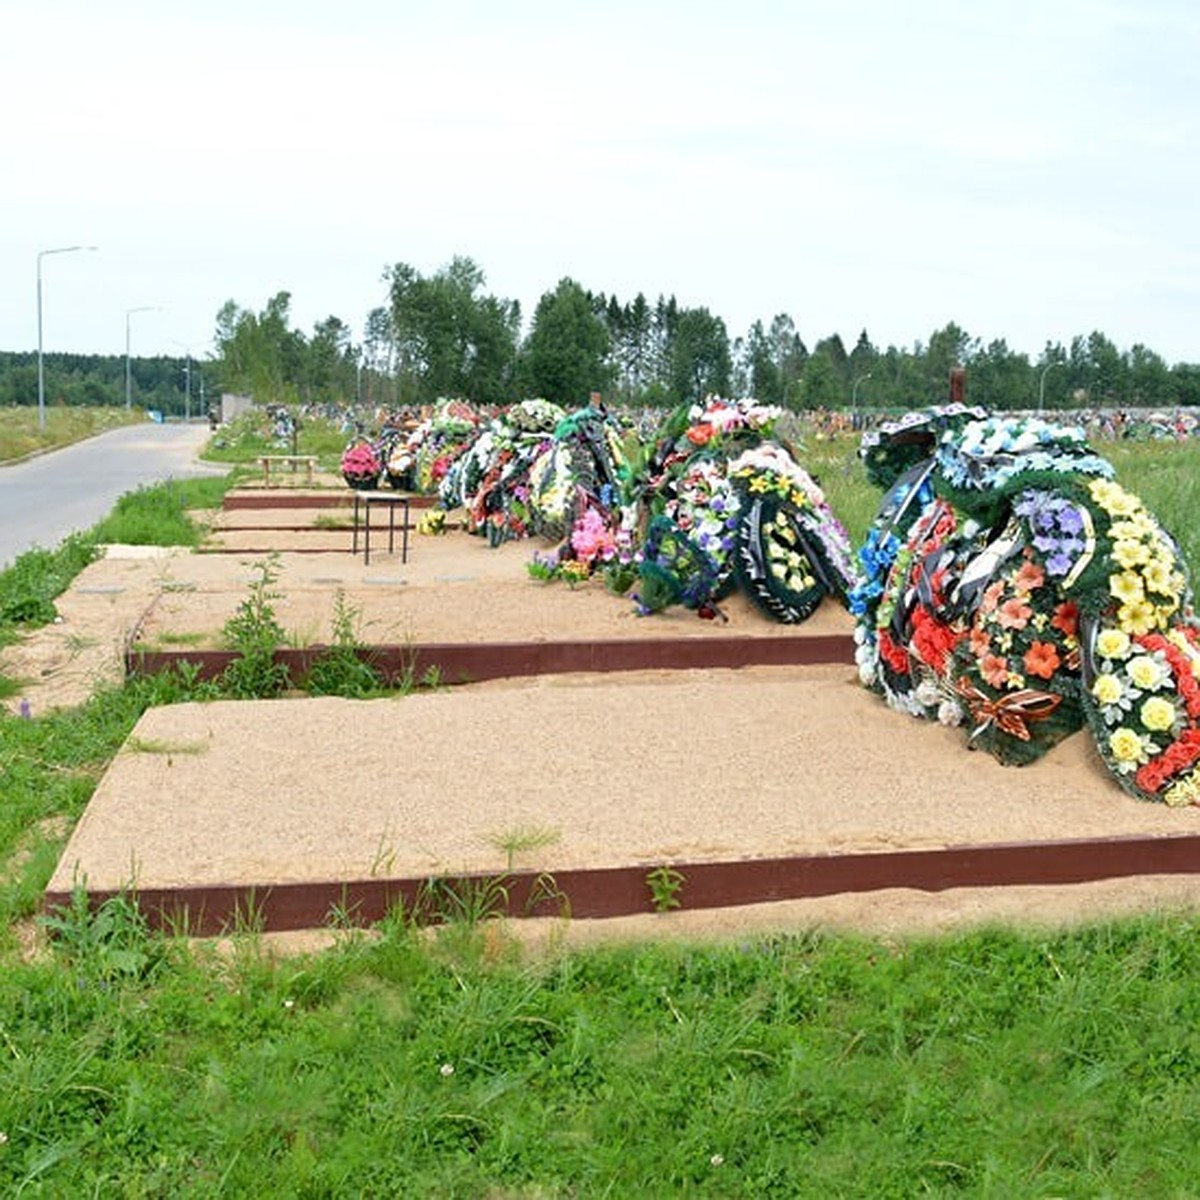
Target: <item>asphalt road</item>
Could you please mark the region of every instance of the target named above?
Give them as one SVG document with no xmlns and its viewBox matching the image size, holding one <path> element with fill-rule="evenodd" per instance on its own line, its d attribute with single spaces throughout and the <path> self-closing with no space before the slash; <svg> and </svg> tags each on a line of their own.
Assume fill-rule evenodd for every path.
<svg viewBox="0 0 1200 1200">
<path fill-rule="evenodd" d="M 223 473 L 229 468 L 198 463 L 196 456 L 211 434 L 207 424 L 158 424 L 148 421 L 144 424 L 124 427 L 13 466 L 0 466 L 0 569 L 9 566 L 18 555 L 36 546 L 51 550 L 72 532 L 86 530 L 107 515 L 120 496 L 143 485 L 169 480 Z"/>
</svg>

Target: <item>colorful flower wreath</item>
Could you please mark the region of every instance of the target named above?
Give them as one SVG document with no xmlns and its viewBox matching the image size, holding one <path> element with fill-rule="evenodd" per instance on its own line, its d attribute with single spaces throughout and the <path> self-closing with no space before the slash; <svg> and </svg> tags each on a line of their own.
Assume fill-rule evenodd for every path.
<svg viewBox="0 0 1200 1200">
<path fill-rule="evenodd" d="M 1086 722 L 1092 728 L 1103 758 L 1123 787 L 1140 798 L 1178 804 L 1200 802 L 1200 635 L 1178 547 L 1138 499 L 1112 480 L 1112 466 L 1091 451 L 1080 433 L 1039 422 L 988 418 L 945 433 L 933 462 L 917 463 L 895 484 L 859 556 L 865 577 L 849 598 L 856 617 L 860 677 L 899 709 L 969 728 L 971 740 L 1007 763 L 1027 763 Z"/>
</svg>

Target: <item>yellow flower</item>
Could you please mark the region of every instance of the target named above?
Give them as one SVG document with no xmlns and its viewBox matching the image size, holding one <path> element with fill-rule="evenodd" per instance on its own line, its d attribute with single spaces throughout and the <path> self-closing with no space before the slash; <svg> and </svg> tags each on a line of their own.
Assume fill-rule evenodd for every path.
<svg viewBox="0 0 1200 1200">
<path fill-rule="evenodd" d="M 1096 641 L 1096 648 L 1101 657 L 1111 659 L 1123 659 L 1130 651 L 1130 640 L 1128 635 L 1121 630 L 1108 628 L 1100 632 Z"/>
<path fill-rule="evenodd" d="M 1118 609 L 1117 618 L 1122 629 L 1134 636 L 1140 636 L 1150 632 L 1157 627 L 1159 619 L 1158 611 L 1154 606 L 1143 601 L 1124 604 Z"/>
<path fill-rule="evenodd" d="M 1138 603 L 1144 599 L 1144 590 L 1141 576 L 1134 572 L 1127 570 L 1109 577 L 1109 589 L 1112 596 L 1124 604 Z"/>
<path fill-rule="evenodd" d="M 1138 499 L 1116 483 L 1108 480 L 1093 480 L 1090 486 L 1091 495 L 1101 507 L 1112 516 L 1123 517 L 1131 517 L 1141 508 Z"/>
<path fill-rule="evenodd" d="M 1097 676 L 1092 685 L 1092 693 L 1097 702 L 1103 706 L 1111 706 L 1119 701 L 1123 693 L 1123 688 L 1119 679 L 1111 673 L 1104 673 Z"/>
<path fill-rule="evenodd" d="M 1178 589 L 1178 579 L 1173 569 L 1173 564 L 1170 560 L 1155 556 L 1145 563 L 1142 569 L 1142 574 L 1146 588 L 1160 595 L 1171 596 L 1175 595 Z"/>
<path fill-rule="evenodd" d="M 1115 540 L 1139 540 L 1153 535 L 1156 531 L 1154 524 L 1143 512 L 1138 512 L 1128 519 L 1115 522 L 1110 526 L 1109 536 Z"/>
<path fill-rule="evenodd" d="M 1147 699 L 1141 707 L 1140 715 L 1143 726 L 1153 732 L 1161 732 L 1169 729 L 1174 725 L 1176 718 L 1176 713 L 1174 705 L 1163 697 L 1157 696 Z"/>
<path fill-rule="evenodd" d="M 1163 795 L 1163 799 L 1170 806 L 1182 806 L 1200 803 L 1200 772 L 1193 771 L 1191 774 L 1173 784 Z"/>
<path fill-rule="evenodd" d="M 1150 549 L 1143 541 L 1119 540 L 1113 546 L 1112 556 L 1120 566 L 1128 570 L 1145 564 L 1150 559 Z"/>
<path fill-rule="evenodd" d="M 1163 681 L 1163 672 L 1159 663 L 1153 658 L 1148 655 L 1140 655 L 1128 661 L 1127 668 L 1130 678 L 1136 687 L 1142 690 L 1151 690 L 1161 685 Z"/>
<path fill-rule="evenodd" d="M 1141 740 L 1135 731 L 1126 727 L 1120 727 L 1111 734 L 1108 741 L 1110 752 L 1117 761 L 1123 763 L 1130 763 L 1140 761 L 1143 757 L 1143 749 Z"/>
</svg>

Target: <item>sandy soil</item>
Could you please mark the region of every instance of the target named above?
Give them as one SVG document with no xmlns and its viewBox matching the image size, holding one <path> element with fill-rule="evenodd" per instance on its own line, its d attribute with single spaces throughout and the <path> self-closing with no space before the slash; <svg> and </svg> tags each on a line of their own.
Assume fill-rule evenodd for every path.
<svg viewBox="0 0 1200 1200">
<path fill-rule="evenodd" d="M 504 866 L 499 844 L 515 829 L 540 830 L 546 841 L 515 864 L 543 868 L 708 857 L 1200 831 L 1200 810 L 1175 811 L 1130 800 L 1104 773 L 1086 735 L 1076 735 L 1032 767 L 1008 770 L 966 749 L 964 735 L 897 716 L 855 685 L 846 667 L 560 677 L 498 682 L 395 701 L 290 700 L 253 704 L 186 705 L 147 713 L 101 785 L 62 856 L 59 884 L 81 863 L 94 883 L 126 881 L 135 862 L 140 883 L 363 877 L 385 856 L 391 874 Z M 496 550 L 464 534 L 412 539 L 410 562 L 373 552 L 370 566 L 349 553 L 349 530 L 332 531 L 343 548 L 308 554 L 314 534 L 274 529 L 269 544 L 280 549 L 277 612 L 296 641 L 325 640 L 339 590 L 358 614 L 360 640 L 531 640 L 580 637 L 795 636 L 736 595 L 726 605 L 727 625 L 680 610 L 646 619 L 598 585 L 574 589 L 532 581 L 523 568 L 535 545 L 514 543 Z M 119 675 L 121 649 L 134 630 L 146 644 L 210 643 L 257 577 L 258 556 L 171 553 L 157 556 L 117 548 L 87 570 L 58 604 L 63 620 L 4 653 L 1 669 L 31 681 L 22 698 L 35 710 L 78 703 L 99 680 Z M 812 924 L 892 933 L 944 929 L 992 920 L 1065 924 L 1125 912 L 1200 907 L 1200 876 L 1171 876 L 1051 888 L 965 889 L 933 895 L 896 891 L 571 925 L 570 931 L 533 922 L 521 931 L 528 937 L 740 936 Z M 800 632 L 848 632 L 847 614 L 828 604 Z"/>
</svg>

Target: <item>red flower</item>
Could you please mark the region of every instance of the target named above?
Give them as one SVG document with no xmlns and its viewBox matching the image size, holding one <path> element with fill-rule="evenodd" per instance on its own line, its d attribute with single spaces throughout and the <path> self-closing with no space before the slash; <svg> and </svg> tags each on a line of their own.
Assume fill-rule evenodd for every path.
<svg viewBox="0 0 1200 1200">
<path fill-rule="evenodd" d="M 1027 673 L 1043 679 L 1049 680 L 1062 664 L 1054 643 L 1034 641 L 1025 653 L 1023 663 Z"/>
<path fill-rule="evenodd" d="M 1078 607 L 1073 601 L 1066 601 L 1056 607 L 1051 623 L 1052 627 L 1058 630 L 1066 637 L 1076 637 L 1078 626 Z"/>
<path fill-rule="evenodd" d="M 689 441 L 698 446 L 706 445 L 715 435 L 716 431 L 712 424 L 707 422 L 689 427 L 686 435 Z"/>
<path fill-rule="evenodd" d="M 919 658 L 940 674 L 945 674 L 947 660 L 954 647 L 963 635 L 938 620 L 923 607 L 918 607 L 913 614 L 913 625 L 912 648 Z"/>
<path fill-rule="evenodd" d="M 886 630 L 880 630 L 878 638 L 878 644 L 880 656 L 892 670 L 898 673 L 906 673 L 908 669 L 908 657 L 906 651 L 895 644 Z"/>
</svg>

